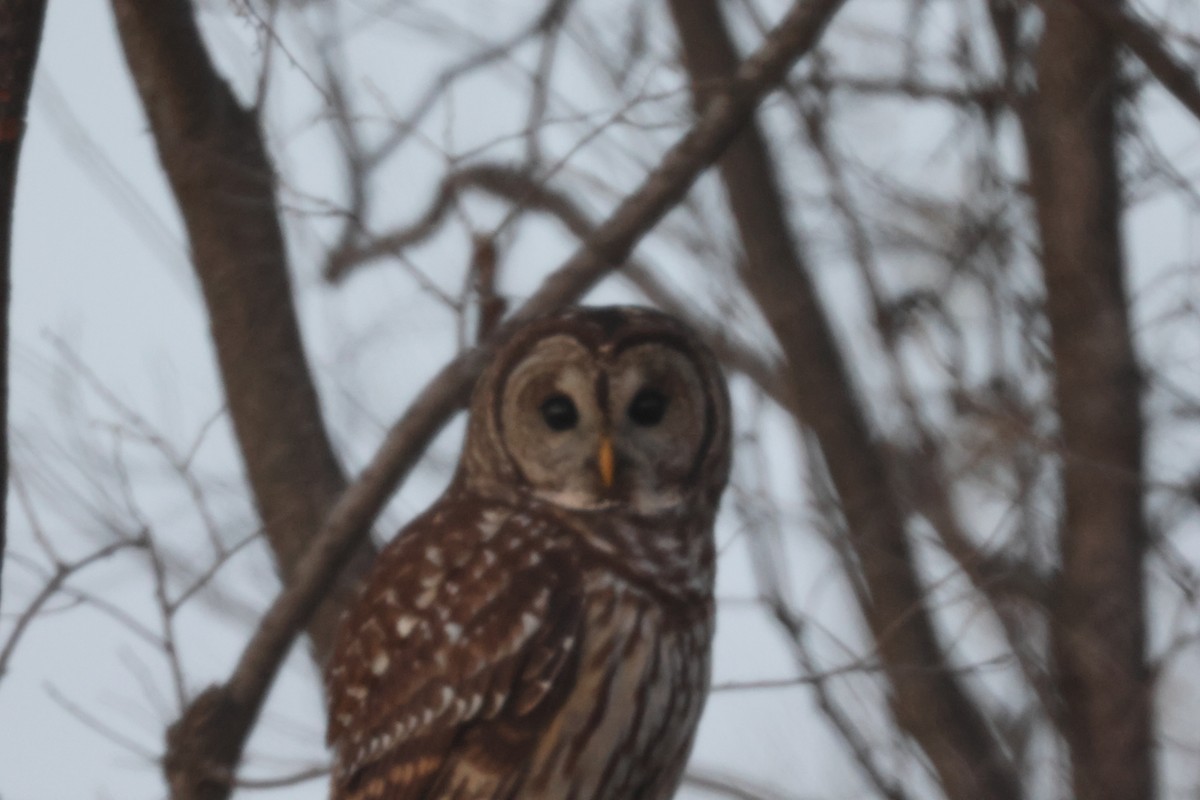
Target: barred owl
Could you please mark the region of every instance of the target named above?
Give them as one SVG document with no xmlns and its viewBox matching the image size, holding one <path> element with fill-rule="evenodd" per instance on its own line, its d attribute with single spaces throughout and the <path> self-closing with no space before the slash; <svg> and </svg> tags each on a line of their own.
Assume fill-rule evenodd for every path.
<svg viewBox="0 0 1200 800">
<path fill-rule="evenodd" d="M 385 548 L 344 620 L 327 670 L 329 743 L 335 752 L 332 800 L 664 800 L 677 789 L 707 692 L 713 624 L 714 515 L 728 476 L 730 456 L 729 402 L 725 382 L 711 353 L 684 325 L 663 313 L 628 307 L 573 309 L 527 324 L 502 343 L 472 396 L 466 443 L 456 475 L 444 495 Z"/>
</svg>

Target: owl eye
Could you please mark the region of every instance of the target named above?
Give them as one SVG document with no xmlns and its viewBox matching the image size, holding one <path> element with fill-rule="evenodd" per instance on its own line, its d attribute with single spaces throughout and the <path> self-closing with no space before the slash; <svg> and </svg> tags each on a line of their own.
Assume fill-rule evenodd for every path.
<svg viewBox="0 0 1200 800">
<path fill-rule="evenodd" d="M 550 396 L 542 402 L 539 408 L 541 414 L 548 427 L 555 431 L 561 432 L 575 427 L 579 418 L 578 410 L 572 400 L 564 394 L 558 393 Z"/>
<path fill-rule="evenodd" d="M 660 423 L 665 414 L 668 403 L 668 397 L 660 391 L 650 388 L 644 388 L 637 393 L 631 402 L 627 410 L 627 416 L 635 424 L 645 427 L 651 427 Z"/>
</svg>

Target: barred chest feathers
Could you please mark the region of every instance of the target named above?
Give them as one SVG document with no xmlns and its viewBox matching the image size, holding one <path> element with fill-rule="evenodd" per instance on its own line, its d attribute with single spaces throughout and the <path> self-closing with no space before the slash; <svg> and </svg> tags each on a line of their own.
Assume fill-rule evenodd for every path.
<svg viewBox="0 0 1200 800">
<path fill-rule="evenodd" d="M 575 688 L 552 724 L 558 731 L 542 740 L 533 757 L 522 797 L 531 800 L 669 798 L 679 781 L 707 695 L 713 622 L 711 600 L 701 601 L 681 619 L 639 587 L 599 569 L 587 576 L 587 620 Z"/>
<path fill-rule="evenodd" d="M 331 800 L 669 800 L 681 779 L 707 692 L 713 631 L 714 516 L 729 473 L 731 438 L 727 386 L 709 349 L 680 321 L 651 310 L 619 307 L 569 310 L 516 328 L 494 353 L 472 396 L 467 438 L 457 474 L 446 494 L 387 545 L 342 623 L 328 668 L 329 742 L 335 753 Z"/>
</svg>

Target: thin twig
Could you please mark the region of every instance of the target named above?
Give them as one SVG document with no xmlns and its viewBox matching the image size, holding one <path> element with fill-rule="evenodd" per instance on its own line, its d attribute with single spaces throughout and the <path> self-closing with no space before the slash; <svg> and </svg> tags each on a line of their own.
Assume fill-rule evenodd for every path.
<svg viewBox="0 0 1200 800">
<path fill-rule="evenodd" d="M 490 351 L 487 346 L 465 351 L 439 372 L 393 429 L 363 474 L 344 492 L 250 640 L 227 684 L 206 691 L 192 704 L 169 736 L 168 768 L 176 797 L 227 797 L 229 785 L 189 785 L 188 758 L 211 753 L 218 767 L 233 771 L 266 694 L 293 641 L 356 544 L 393 489 L 410 470 L 433 437 L 464 402 Z M 763 96 L 781 81 L 794 62 L 814 45 L 842 0 L 795 3 L 766 41 L 740 68 L 734 78 L 714 96 L 694 126 L 673 146 L 635 192 L 625 199 L 572 258 L 550 276 L 502 330 L 548 312 L 578 298 L 606 274 L 622 264 L 638 241 L 676 204 L 752 116 Z"/>
<path fill-rule="evenodd" d="M 17 618 L 8 639 L 0 650 L 0 679 L 6 674 L 13 652 L 30 624 L 47 602 L 62 590 L 64 584 L 69 578 L 90 566 L 109 557 L 126 548 L 139 548 L 145 546 L 145 540 L 141 538 L 135 539 L 122 539 L 111 543 L 69 564 L 58 563 L 43 586 Z"/>
<path fill-rule="evenodd" d="M 780 790 L 760 785 L 740 776 L 734 776 L 702 768 L 692 768 L 684 775 L 684 784 L 708 794 L 729 798 L 733 800 L 796 800 L 795 796 L 786 794 Z"/>
<path fill-rule="evenodd" d="M 115 729 L 111 724 L 86 710 L 80 705 L 69 699 L 51 684 L 46 684 L 45 689 L 50 699 L 83 724 L 130 753 L 149 763 L 156 763 L 159 758 L 157 754 Z"/>
<path fill-rule="evenodd" d="M 1100 22 L 1141 60 L 1150 73 L 1200 122 L 1200 83 L 1197 79 L 1195 70 L 1180 62 L 1164 45 L 1161 34 L 1138 17 L 1122 3 L 1100 2 L 1093 0 L 1070 0 L 1073 4 L 1085 13 L 1095 17 Z"/>
</svg>

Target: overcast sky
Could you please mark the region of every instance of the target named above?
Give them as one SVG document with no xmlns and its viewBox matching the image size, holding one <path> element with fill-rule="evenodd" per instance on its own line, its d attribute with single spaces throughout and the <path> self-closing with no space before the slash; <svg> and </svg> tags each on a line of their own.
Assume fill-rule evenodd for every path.
<svg viewBox="0 0 1200 800">
<path fill-rule="evenodd" d="M 51 2 L 23 158 L 18 199 L 12 307 L 14 471 L 33 499 L 38 523 L 67 558 L 86 553 L 141 518 L 186 567 L 210 556 L 204 530 L 186 488 L 133 432 L 132 411 L 181 454 L 198 444 L 196 463 L 228 544 L 251 534 L 256 526 L 238 478 L 240 467 L 225 418 L 205 317 L 189 267 L 180 225 L 117 45 L 110 9 L 104 2 Z M 279 57 L 270 99 L 272 148 L 286 181 L 281 200 L 289 213 L 289 239 L 304 333 L 331 429 L 350 474 L 362 466 L 388 426 L 454 349 L 453 316 L 402 268 L 378 265 L 334 289 L 321 284 L 320 256 L 334 229 L 313 198 L 340 196 L 341 174 L 328 153 L 329 129 L 313 120 L 321 105 L 304 72 L 305 52 Z M 164 726 L 178 713 L 170 676 L 160 652 L 112 616 L 62 599 L 29 630 L 0 685 L 0 799 L 159 798 L 164 792 L 156 766 L 134 752 L 158 753 Z M 718 692 L 710 699 L 696 752 L 696 764 L 751 775 L 796 797 L 853 798 L 862 792 L 859 778 L 802 689 Z M 252 624 L 278 588 L 260 543 L 231 561 L 221 594 L 205 598 L 179 618 L 180 645 L 190 692 L 227 676 Z M 729 502 L 719 530 L 721 607 L 714 682 L 789 676 L 791 661 L 750 599 L 755 585 Z M 789 446 L 773 453 L 769 483 L 781 501 L 790 574 L 804 610 L 838 636 L 823 640 L 822 652 L 837 664 L 837 639 L 856 647 L 858 628 L 832 555 L 805 526 L 804 501 L 786 488 L 801 480 Z M 1198 292 L 1196 211 L 1152 202 L 1131 213 L 1129 232 L 1139 319 L 1146 323 Z M 284 776 L 322 761 L 323 716 L 311 666 L 299 648 L 275 691 L 252 744 L 244 778 Z M 396 22 L 354 28 L 368 13 L 347 11 L 364 97 L 385 94 L 398 110 L 408 108 L 446 55 Z M 503 79 L 464 83 L 451 113 L 433 117 L 426 132 L 459 153 L 519 130 L 525 121 Z M 125 555 L 96 566 L 74 583 L 156 631 L 159 623 L 143 561 Z M 461 423 L 440 437 L 425 465 L 392 503 L 377 530 L 388 534 L 437 496 L 456 457 Z M 40 561 L 31 520 L 10 497 L 11 550 L 25 559 L 6 564 L 0 644 L 11 628 L 12 616 L 41 585 L 27 561 Z M 240 92 L 254 87 L 258 31 L 246 17 L 205 17 L 209 41 Z M 567 255 L 573 243 L 554 228 L 524 230 L 503 289 L 518 298 Z M 862 113 L 858 157 L 884 161 L 928 134 L 919 115 L 897 121 L 878 110 Z M 396 168 L 405 180 L 379 189 L 398 220 L 418 214 L 444 164 L 432 148 Z M 1197 125 L 1158 96 L 1150 103 L 1160 146 L 1184 170 L 1200 166 Z M 457 291 L 465 258 L 463 238 L 443 237 L 414 254 L 414 265 L 448 291 Z M 1173 362 L 1194 392 L 1200 346 L 1195 328 L 1138 343 L 1156 358 Z M 1200 703 L 1194 682 L 1171 676 L 1163 718 L 1196 746 Z M 1188 467 L 1195 439 L 1183 434 L 1154 444 L 1164 475 Z M 509 1 L 473 11 L 486 34 L 500 36 L 529 4 Z M 324 798 L 323 779 L 278 791 L 244 791 L 239 796 Z M 609 284 L 588 299 L 595 302 L 635 300 L 631 290 Z M 867 718 L 883 714 L 878 694 L 864 685 L 858 708 Z M 924 160 L 910 167 L 953 183 L 951 168 Z M 1200 564 L 1200 533 L 1179 540 L 1183 556 Z M 743 385 L 734 383 L 741 414 L 755 414 L 757 405 Z M 483 229 L 504 210 L 482 203 L 472 207 Z M 768 410 L 764 430 L 791 436 L 783 417 Z M 886 16 L 885 3 L 863 2 L 859 21 Z M 679 76 L 644 76 L 649 85 L 679 86 Z M 587 107 L 588 78 L 579 66 L 580 103 Z M 687 275 L 687 264 L 667 261 L 668 275 Z M 1180 784 L 1200 777 L 1179 766 Z M 920 770 L 909 758 L 897 768 Z M 825 277 L 836 295 L 839 277 Z"/>
</svg>

